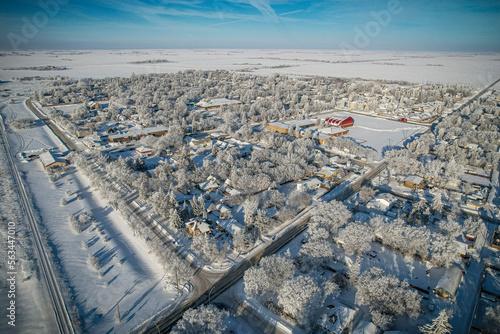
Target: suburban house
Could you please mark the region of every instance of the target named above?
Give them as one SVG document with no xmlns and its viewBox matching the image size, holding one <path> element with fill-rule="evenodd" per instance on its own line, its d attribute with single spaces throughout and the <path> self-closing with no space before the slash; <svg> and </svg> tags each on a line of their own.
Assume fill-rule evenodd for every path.
<svg viewBox="0 0 500 334">
<path fill-rule="evenodd" d="M 93 101 L 91 101 L 91 103 L 90 101 L 88 105 L 90 109 L 91 110 L 101 109 L 103 108 L 102 104 L 97 103 Z"/>
<path fill-rule="evenodd" d="M 223 204 L 220 203 L 215 205 L 215 209 L 214 213 L 219 216 L 220 219 L 224 220 L 231 219 L 232 217 L 232 210 L 227 206 Z"/>
<path fill-rule="evenodd" d="M 439 280 L 436 286 L 433 290 L 433 294 L 434 293 L 444 298 L 449 298 L 454 299 L 457 291 L 462 279 L 463 272 L 457 267 L 453 265 L 446 268 L 443 274 Z"/>
<path fill-rule="evenodd" d="M 205 236 L 212 231 L 210 227 L 210 225 L 203 221 L 195 220 L 189 221 L 191 222 L 186 223 L 186 228 L 187 232 L 193 236 L 198 235 L 203 235 Z"/>
<path fill-rule="evenodd" d="M 40 153 L 39 157 L 45 169 L 47 169 L 57 167 L 63 167 L 67 165 L 67 161 L 61 158 L 54 157 L 51 152 L 45 152 L 41 154 Z"/>
<path fill-rule="evenodd" d="M 198 134 L 200 135 L 192 136 L 186 136 L 185 141 L 189 144 L 191 148 L 203 147 L 212 146 L 212 138 L 207 134 Z"/>
<path fill-rule="evenodd" d="M 379 195 L 370 201 L 366 204 L 366 211 L 369 213 L 375 213 L 385 215 L 392 207 L 396 201 L 397 199 L 392 195 L 388 193 L 384 193 Z"/>
<path fill-rule="evenodd" d="M 198 188 L 203 191 L 207 193 L 216 191 L 220 186 L 219 185 L 214 179 L 206 179 L 208 180 L 198 184 Z"/>
<path fill-rule="evenodd" d="M 142 146 L 135 149 L 135 150 L 140 157 L 145 157 L 149 156 L 153 154 L 153 150 L 151 148 Z"/>
<path fill-rule="evenodd" d="M 237 234 L 238 233 L 243 233 L 244 231 L 244 226 L 236 220 L 234 219 L 229 219 L 227 220 L 217 220 L 216 225 L 217 223 L 217 230 L 218 228 L 221 232 L 225 232 L 228 233 L 233 236 Z"/>
<path fill-rule="evenodd" d="M 233 105 L 242 105 L 243 103 L 237 100 L 231 100 L 224 98 L 218 98 L 220 99 L 203 100 L 197 103 L 196 106 L 197 107 L 205 111 L 218 109 Z"/>
<path fill-rule="evenodd" d="M 137 140 L 143 137 L 148 135 L 159 136 L 165 135 L 168 131 L 168 126 L 158 126 L 154 127 L 133 130 L 125 133 L 113 134 L 108 137 L 111 142 L 126 142 L 132 140 Z"/>
<path fill-rule="evenodd" d="M 334 334 L 346 332 L 350 332 L 354 318 L 357 312 L 357 310 L 351 308 L 336 301 L 332 305 L 328 305 L 324 313 L 320 316 L 316 322 L 316 326 L 325 332 Z"/>
<path fill-rule="evenodd" d="M 334 167 L 326 166 L 323 167 L 314 174 L 322 178 L 329 179 L 333 179 L 338 175 L 339 171 L 339 169 Z"/>
<path fill-rule="evenodd" d="M 403 180 L 405 188 L 406 187 L 415 189 L 417 188 L 424 189 L 425 187 L 424 179 L 422 177 L 414 175 L 409 175 L 411 176 L 408 176 Z"/>
</svg>

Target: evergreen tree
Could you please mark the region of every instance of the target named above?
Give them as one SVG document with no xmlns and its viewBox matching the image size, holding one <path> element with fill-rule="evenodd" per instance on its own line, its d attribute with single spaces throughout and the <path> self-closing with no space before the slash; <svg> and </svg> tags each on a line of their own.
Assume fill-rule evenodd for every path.
<svg viewBox="0 0 500 334">
<path fill-rule="evenodd" d="M 452 328 L 448 321 L 450 316 L 447 310 L 443 309 L 439 314 L 432 322 L 428 324 L 423 326 L 419 326 L 420 331 L 425 334 L 452 334 L 451 330 Z"/>
</svg>

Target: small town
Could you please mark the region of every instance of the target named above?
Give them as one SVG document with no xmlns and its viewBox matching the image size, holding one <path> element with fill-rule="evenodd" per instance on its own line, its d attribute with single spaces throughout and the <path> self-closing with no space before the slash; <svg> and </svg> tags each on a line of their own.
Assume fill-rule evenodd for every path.
<svg viewBox="0 0 500 334">
<path fill-rule="evenodd" d="M 0 240 L 0 255 L 0 333 L 88 334 L 500 334 L 500 38 L 500 3 L 485 0 L 427 1 L 193 0 L 76 1 L 42 0 L 4 3 L 0 28 Z"/>
</svg>

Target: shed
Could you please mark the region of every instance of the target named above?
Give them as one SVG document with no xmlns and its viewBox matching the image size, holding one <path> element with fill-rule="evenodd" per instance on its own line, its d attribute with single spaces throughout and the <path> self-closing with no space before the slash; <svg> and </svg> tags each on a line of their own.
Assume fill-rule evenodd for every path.
<svg viewBox="0 0 500 334">
<path fill-rule="evenodd" d="M 449 298 L 454 299 L 457 291 L 462 279 L 463 273 L 458 267 L 453 265 L 446 268 L 443 274 L 439 280 L 436 286 L 433 290 L 433 294 L 434 293 L 444 298 Z"/>
</svg>

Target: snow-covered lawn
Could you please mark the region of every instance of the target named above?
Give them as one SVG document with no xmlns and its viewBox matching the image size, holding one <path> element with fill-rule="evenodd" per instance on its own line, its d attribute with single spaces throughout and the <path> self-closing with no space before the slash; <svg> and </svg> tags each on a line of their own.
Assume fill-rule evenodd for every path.
<svg viewBox="0 0 500 334">
<path fill-rule="evenodd" d="M 345 136 L 353 139 L 361 145 L 376 150 L 379 154 L 378 159 L 381 159 L 384 149 L 400 145 L 407 139 L 428 129 L 423 126 L 416 125 L 374 117 L 362 115 L 355 113 L 341 111 L 323 114 L 318 118 L 339 117 L 344 117 L 351 116 L 354 120 L 354 126 L 346 129 L 350 132 Z"/>
</svg>

